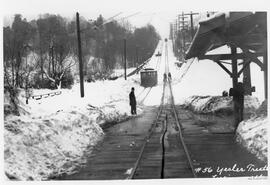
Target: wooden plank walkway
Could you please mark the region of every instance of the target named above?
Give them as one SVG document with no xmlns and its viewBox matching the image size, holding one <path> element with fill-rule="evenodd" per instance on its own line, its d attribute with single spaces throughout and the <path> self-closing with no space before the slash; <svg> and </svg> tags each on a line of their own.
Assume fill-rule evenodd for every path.
<svg viewBox="0 0 270 185">
<path fill-rule="evenodd" d="M 252 176 L 261 175 L 268 176 L 266 171 L 261 172 L 248 171 L 247 166 L 251 164 L 257 167 L 263 167 L 265 164 L 257 159 L 236 143 L 233 133 L 211 133 L 206 127 L 197 124 L 194 114 L 188 111 L 178 107 L 178 116 L 184 128 L 183 132 L 184 140 L 191 155 L 192 162 L 197 172 L 197 176 L 201 178 L 208 177 L 223 177 Z M 158 108 L 148 108 L 143 116 L 118 124 L 107 130 L 106 135 L 102 143 L 98 145 L 90 156 L 86 166 L 76 173 L 72 175 L 67 175 L 57 178 L 59 180 L 99 180 L 126 179 L 134 165 L 140 152 L 144 139 L 155 120 Z M 168 119 L 168 132 L 165 136 L 166 140 L 165 146 L 164 171 L 164 178 L 191 178 L 193 177 L 184 152 L 178 137 L 178 131 L 175 125 L 175 121 L 171 115 L 170 111 L 165 109 L 161 117 L 164 118 L 166 114 L 169 114 Z M 155 179 L 160 178 L 162 154 L 161 141 L 160 134 L 164 128 L 161 120 L 159 120 L 155 131 L 147 144 L 138 168 L 133 178 L 142 179 Z M 246 170 L 242 172 L 236 172 L 242 168 Z"/>
<path fill-rule="evenodd" d="M 139 155 L 140 149 L 145 137 L 148 133 L 156 117 L 158 109 L 157 107 L 151 107 L 146 109 L 145 113 L 141 116 L 135 118 L 113 126 L 114 127 L 106 129 L 106 134 L 103 141 L 97 146 L 89 157 L 88 161 L 85 167 L 76 173 L 71 175 L 64 175 L 56 179 L 59 180 L 101 180 L 122 179 L 126 179 L 129 174 L 127 170 L 130 170 L 134 165 Z"/>
</svg>

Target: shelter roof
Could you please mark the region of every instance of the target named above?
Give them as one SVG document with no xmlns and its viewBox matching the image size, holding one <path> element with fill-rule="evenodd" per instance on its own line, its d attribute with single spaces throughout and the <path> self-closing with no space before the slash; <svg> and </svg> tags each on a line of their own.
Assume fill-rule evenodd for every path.
<svg viewBox="0 0 270 185">
<path fill-rule="evenodd" d="M 194 37 L 190 46 L 185 55 L 185 59 L 188 59 L 196 57 L 204 56 L 208 52 L 221 46 L 226 45 L 233 45 L 242 49 L 250 50 L 250 52 L 261 53 L 267 51 L 267 17 L 266 12 L 230 12 L 228 13 L 220 13 L 206 20 L 199 22 L 199 27 Z"/>
</svg>

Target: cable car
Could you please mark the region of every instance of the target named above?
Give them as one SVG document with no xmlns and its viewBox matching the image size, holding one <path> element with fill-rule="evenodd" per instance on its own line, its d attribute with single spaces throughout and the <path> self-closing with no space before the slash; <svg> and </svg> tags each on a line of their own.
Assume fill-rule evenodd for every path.
<svg viewBox="0 0 270 185">
<path fill-rule="evenodd" d="M 146 87 L 152 87 L 156 85 L 157 85 L 157 71 L 152 68 L 147 68 L 143 69 L 140 73 L 141 81 L 141 86 Z"/>
<path fill-rule="evenodd" d="M 161 53 L 159 52 L 154 56 L 158 56 L 156 57 L 161 56 Z"/>
</svg>

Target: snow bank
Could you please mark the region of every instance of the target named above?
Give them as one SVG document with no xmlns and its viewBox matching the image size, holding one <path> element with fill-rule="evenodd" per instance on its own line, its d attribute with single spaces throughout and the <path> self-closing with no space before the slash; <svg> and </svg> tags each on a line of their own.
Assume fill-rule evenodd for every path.
<svg viewBox="0 0 270 185">
<path fill-rule="evenodd" d="M 237 129 L 237 135 L 236 140 L 242 145 L 249 151 L 254 154 L 261 160 L 267 162 L 268 145 L 267 142 L 268 138 L 267 131 L 267 127 L 268 121 L 267 117 L 255 117 L 248 120 L 242 121 L 239 125 Z"/>
<path fill-rule="evenodd" d="M 245 147 L 249 151 L 254 154 L 260 159 L 267 162 L 267 125 L 268 121 L 267 116 L 267 106 L 264 102 L 260 108 L 259 100 L 257 98 L 250 96 L 245 96 L 244 107 L 244 113 L 253 115 L 253 117 L 247 120 L 242 121 L 239 125 L 236 132 L 236 141 Z M 184 105 L 186 107 L 197 113 L 201 113 L 206 114 L 210 113 L 233 114 L 233 104 L 232 97 L 212 96 L 192 96 L 185 100 Z"/>
<path fill-rule="evenodd" d="M 233 104 L 232 97 L 212 96 L 191 96 L 185 100 L 183 105 L 187 108 L 188 108 L 197 113 L 201 113 L 205 114 L 210 113 L 219 113 L 232 114 L 233 110 Z M 251 114 L 255 112 L 255 110 L 259 108 L 259 100 L 255 97 L 249 96 L 245 96 L 244 105 L 244 113 L 249 114 Z"/>
<path fill-rule="evenodd" d="M 42 98 L 38 100 L 29 99 L 29 104 L 25 104 L 25 92 L 21 89 L 18 96 L 18 102 L 21 109 L 19 111 L 21 116 L 16 116 L 12 114 L 5 114 L 5 121 L 4 137 L 5 149 L 5 173 L 10 179 L 29 180 L 43 180 L 65 173 L 74 173 L 78 167 L 85 163 L 85 152 L 91 153 L 91 146 L 95 145 L 102 137 L 103 133 L 101 127 L 105 124 L 118 122 L 130 118 L 129 94 L 131 87 L 135 87 L 135 95 L 145 88 L 140 87 L 137 81 L 139 76 L 126 80 L 121 78 L 114 81 L 98 81 L 94 83 L 85 83 L 85 98 L 80 98 L 80 88 L 79 84 L 75 84 L 72 89 L 61 89 L 62 94 L 46 98 Z M 53 90 L 45 89 L 33 89 L 33 94 L 36 95 L 54 92 Z M 140 97 L 137 98 L 139 103 L 137 111 L 138 115 L 142 113 L 142 103 Z M 10 101 L 9 96 L 5 93 L 5 105 L 9 105 Z"/>
<path fill-rule="evenodd" d="M 254 154 L 261 160 L 267 162 L 268 144 L 267 145 L 268 141 L 267 142 L 268 137 L 267 132 L 268 121 L 267 116 L 267 101 L 264 101 L 261 105 L 256 111 L 255 116 L 249 119 L 250 120 L 245 120 L 240 123 L 237 129 L 236 134 L 236 140 L 242 145 L 249 151 Z"/>
<path fill-rule="evenodd" d="M 5 90 L 4 93 L 4 112 L 5 116 L 12 115 L 29 115 L 29 107 L 25 106 L 25 91 L 22 89 L 18 89 L 16 95 L 17 93 L 18 98 L 12 98 L 14 103 L 13 104 L 11 98 L 11 97 L 9 92 Z M 17 109 L 16 109 L 14 104 L 15 102 L 16 103 Z"/>
<path fill-rule="evenodd" d="M 133 117 L 130 112 L 129 99 L 129 94 L 131 87 L 135 87 L 135 94 L 138 102 L 137 113 L 139 116 L 143 112 L 142 107 L 146 102 L 159 105 L 160 101 L 160 96 L 155 96 L 154 89 L 157 89 L 159 95 L 159 87 L 153 88 L 152 95 L 147 97 L 150 88 L 145 88 L 140 86 L 140 74 L 136 74 L 126 80 L 119 78 L 113 81 L 106 80 L 93 83 L 84 83 L 84 98 L 80 97 L 80 85 L 76 82 L 71 89 L 61 89 L 61 95 L 47 96 L 37 99 L 30 99 L 28 104 L 25 103 L 25 92 L 22 88 L 18 93 L 19 116 L 13 115 L 13 108 L 9 106 L 10 102 L 9 96 L 5 92 L 5 128 L 4 132 L 5 152 L 5 175 L 11 179 L 28 180 L 43 180 L 65 173 L 71 173 L 75 172 L 77 166 L 81 166 L 85 161 L 84 154 L 91 152 L 91 146 L 95 145 L 102 137 L 103 133 L 101 127 L 116 123 L 127 119 Z M 32 89 L 31 95 L 38 95 L 51 93 L 60 90 L 40 89 Z M 157 57 L 152 57 L 149 63 L 156 66 Z M 114 75 L 120 76 L 124 70 L 116 70 Z M 131 68 L 126 71 L 131 72 L 135 68 Z M 147 99 L 151 97 L 151 101 Z"/>
<path fill-rule="evenodd" d="M 86 116 L 76 111 L 71 111 L 67 112 L 61 111 L 54 114 L 40 118 L 33 119 L 25 116 L 16 117 L 18 116 L 9 117 L 5 122 L 4 140 L 5 146 L 5 172 L 8 177 L 23 180 L 44 180 L 52 176 L 58 175 L 62 173 L 73 173 L 77 166 L 85 162 L 82 157 L 87 148 L 96 144 L 98 140 L 102 137 L 103 133 L 102 129 L 92 120 Z"/>
</svg>

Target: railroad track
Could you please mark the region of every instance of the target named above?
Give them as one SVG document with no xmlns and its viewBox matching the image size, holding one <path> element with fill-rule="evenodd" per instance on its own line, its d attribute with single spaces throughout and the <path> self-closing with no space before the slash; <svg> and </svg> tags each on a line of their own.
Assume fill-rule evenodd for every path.
<svg viewBox="0 0 270 185">
<path fill-rule="evenodd" d="M 159 54 L 160 52 L 161 56 L 160 55 L 157 59 L 156 67 L 156 70 L 159 71 L 160 67 L 160 66 L 162 54 L 163 43 L 162 43 L 159 49 Z"/>
<path fill-rule="evenodd" d="M 148 179 L 167 178 L 196 177 L 196 175 L 190 156 L 189 152 L 184 141 L 182 132 L 183 128 L 179 121 L 174 104 L 174 100 L 172 92 L 172 88 L 169 80 L 163 83 L 163 92 L 159 109 L 155 122 L 152 125 L 147 135 L 144 140 L 137 159 L 131 172 L 127 179 Z M 167 42 L 165 48 L 165 71 L 168 75 L 169 70 L 168 59 Z"/>
</svg>

